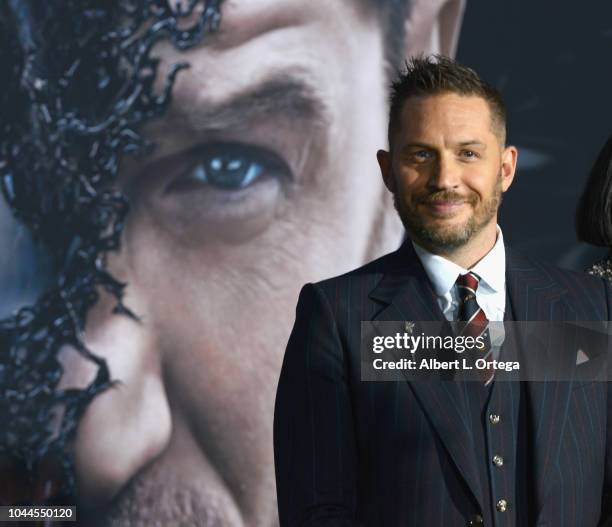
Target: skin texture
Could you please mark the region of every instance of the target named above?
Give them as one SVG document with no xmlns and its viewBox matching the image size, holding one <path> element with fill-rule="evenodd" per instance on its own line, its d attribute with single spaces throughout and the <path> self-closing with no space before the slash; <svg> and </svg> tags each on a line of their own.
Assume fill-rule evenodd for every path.
<svg viewBox="0 0 612 527">
<path fill-rule="evenodd" d="M 293 321 L 300 286 L 355 267 L 398 246 L 403 232 L 371 154 L 385 144 L 387 119 L 384 36 L 376 14 L 355 1 L 229 0 L 223 4 L 221 31 L 199 48 L 181 54 L 162 43 L 155 50 L 162 61 L 162 74 L 173 62 L 188 60 L 192 67 L 177 78 L 171 111 L 146 132 L 159 146 L 151 157 L 124 163 L 119 183 L 132 202 L 120 251 L 107 260 L 109 271 L 129 284 L 124 302 L 141 318 L 140 323 L 111 314 L 113 303 L 104 297 L 89 314 L 85 340 L 92 351 L 106 358 L 117 386 L 95 399 L 81 421 L 74 448 L 80 504 L 79 513 L 82 525 L 156 526 L 187 525 L 277 525 L 272 439 L 273 405 L 283 352 Z M 444 11 L 447 27 L 458 29 L 459 8 L 453 24 L 444 6 L 462 3 L 437 1 L 438 9 L 412 12 L 433 29 L 427 45 L 407 44 L 405 52 L 452 51 L 457 37 L 436 38 L 437 18 Z M 61 354 L 66 369 L 63 386 L 84 386 L 93 376 L 90 367 L 68 348 Z"/>
<path fill-rule="evenodd" d="M 382 150 L 378 152 L 378 160 L 385 185 L 394 195 L 396 209 L 412 239 L 434 254 L 440 254 L 466 268 L 473 266 L 493 247 L 496 239 L 497 214 L 503 192 L 507 191 L 514 178 L 518 153 L 514 146 L 505 147 L 499 130 L 492 121 L 489 106 L 481 97 L 445 93 L 437 95 L 410 98 L 403 104 L 400 130 L 396 135 L 391 153 Z"/>
</svg>

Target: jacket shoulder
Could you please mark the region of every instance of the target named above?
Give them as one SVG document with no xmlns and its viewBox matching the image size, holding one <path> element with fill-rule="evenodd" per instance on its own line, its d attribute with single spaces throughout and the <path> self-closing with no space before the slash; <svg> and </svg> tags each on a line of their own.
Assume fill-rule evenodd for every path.
<svg viewBox="0 0 612 527">
<path fill-rule="evenodd" d="M 509 266 L 513 273 L 520 276 L 523 272 L 527 275 L 535 270 L 539 276 L 549 282 L 555 283 L 562 287 L 573 300 L 580 300 L 597 307 L 608 309 L 610 291 L 610 284 L 603 278 L 589 274 L 562 268 L 549 262 L 533 257 L 512 249 L 508 254 Z"/>
<path fill-rule="evenodd" d="M 605 288 L 605 280 L 600 277 L 583 272 L 562 268 L 549 262 L 535 257 L 529 256 L 519 251 L 512 249 L 508 256 L 511 258 L 512 269 L 518 272 L 525 268 L 535 268 L 541 273 L 564 284 L 577 284 L 587 287 L 593 287 L 599 289 Z"/>
</svg>

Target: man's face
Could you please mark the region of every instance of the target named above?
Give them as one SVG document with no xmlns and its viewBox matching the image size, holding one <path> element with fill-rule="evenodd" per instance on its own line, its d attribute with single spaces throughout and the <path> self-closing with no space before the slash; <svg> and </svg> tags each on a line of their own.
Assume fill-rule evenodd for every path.
<svg viewBox="0 0 612 527">
<path fill-rule="evenodd" d="M 152 156 L 123 164 L 120 185 L 130 198 L 131 208 L 119 253 L 108 255 L 108 270 L 127 284 L 125 303 L 142 321 L 112 314 L 112 300 L 104 297 L 89 314 L 85 341 L 93 352 L 105 358 L 118 385 L 96 398 L 82 419 L 74 448 L 83 525 L 272 525 L 277 519 L 272 441 L 273 405 L 278 375 L 301 284 L 343 272 L 399 245 L 401 230 L 370 154 L 384 144 L 386 131 L 384 36 L 379 19 L 354 0 L 323 1 L 281 0 L 229 0 L 223 5 L 220 32 L 195 49 L 180 54 L 164 43 L 154 50 L 162 60 L 161 75 L 175 62 L 188 61 L 192 67 L 178 76 L 169 113 L 149 128 L 146 135 L 159 145 Z M 83 386 L 91 380 L 92 370 L 70 350 L 64 350 L 65 386 Z"/>
<path fill-rule="evenodd" d="M 480 97 L 446 93 L 438 95 L 408 98 L 402 109 L 400 129 L 396 135 L 391 156 L 382 155 L 391 162 L 381 165 L 386 172 L 387 183 L 394 195 L 395 206 L 404 225 L 415 241 L 441 255 L 462 246 L 486 232 L 495 232 L 497 213 L 502 194 L 510 185 L 514 171 L 515 149 L 503 147 L 500 131 L 492 121 L 488 103 Z"/>
</svg>

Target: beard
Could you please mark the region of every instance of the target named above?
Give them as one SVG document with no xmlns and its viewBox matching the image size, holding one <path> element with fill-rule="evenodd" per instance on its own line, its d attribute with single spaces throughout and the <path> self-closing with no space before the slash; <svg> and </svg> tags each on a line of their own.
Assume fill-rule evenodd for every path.
<svg viewBox="0 0 612 527">
<path fill-rule="evenodd" d="M 437 253 L 443 254 L 463 246 L 482 230 L 496 215 L 502 200 L 502 176 L 500 171 L 497 178 L 495 186 L 491 195 L 481 200 L 478 194 L 472 191 L 467 196 L 450 190 L 425 191 L 412 197 L 410 201 L 401 199 L 396 191 L 393 196 L 394 205 L 406 230 L 416 242 Z M 429 217 L 419 213 L 417 209 L 419 205 L 429 205 L 437 202 L 464 203 L 471 207 L 472 213 L 467 219 L 459 222 L 453 222 L 451 218 L 442 220 Z"/>
</svg>

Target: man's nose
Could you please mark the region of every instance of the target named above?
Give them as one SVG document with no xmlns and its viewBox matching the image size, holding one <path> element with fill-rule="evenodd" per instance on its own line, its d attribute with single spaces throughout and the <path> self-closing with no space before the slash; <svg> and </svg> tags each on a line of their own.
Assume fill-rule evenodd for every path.
<svg viewBox="0 0 612 527">
<path fill-rule="evenodd" d="M 435 162 L 431 166 L 427 183 L 430 190 L 449 190 L 456 189 L 460 183 L 460 171 L 455 160 L 449 155 L 445 154 L 437 157 Z"/>
<path fill-rule="evenodd" d="M 111 377 L 117 383 L 94 398 L 80 421 L 74 446 L 78 498 L 86 507 L 101 505 L 113 498 L 134 476 L 163 452 L 169 441 L 172 427 L 169 406 L 164 386 L 160 363 L 149 325 L 145 319 L 138 322 L 124 315 L 112 314 L 112 302 L 102 301 L 89 312 L 85 338 L 86 346 L 95 354 L 107 361 Z M 96 370 L 96 366 L 82 358 L 73 350 L 64 350 L 61 357 L 66 370 L 61 385 L 83 387 L 93 380 Z"/>
</svg>

